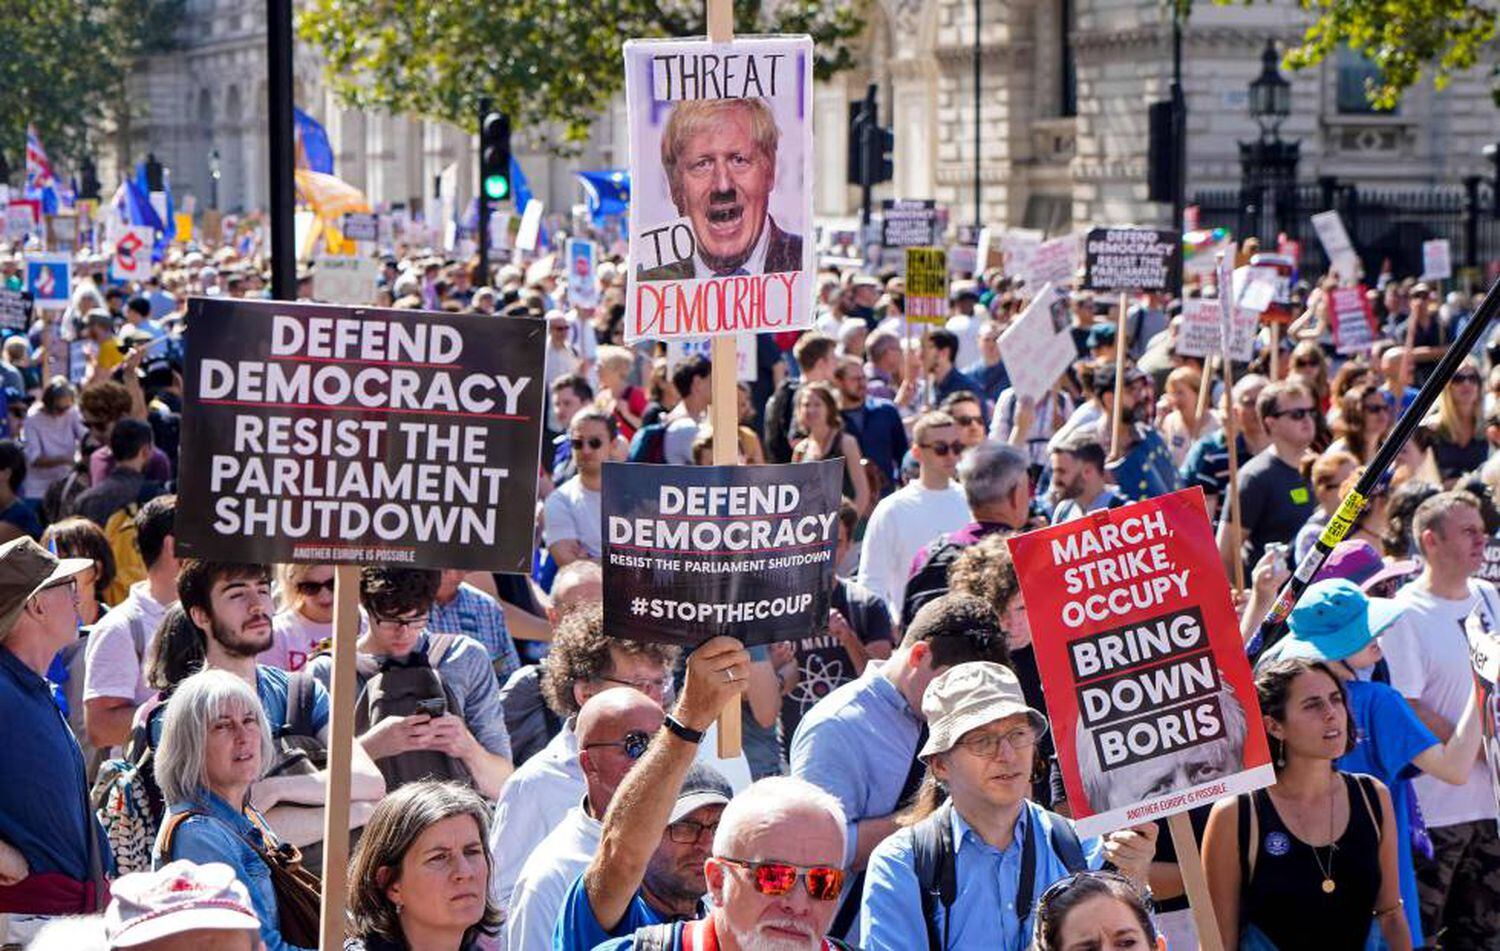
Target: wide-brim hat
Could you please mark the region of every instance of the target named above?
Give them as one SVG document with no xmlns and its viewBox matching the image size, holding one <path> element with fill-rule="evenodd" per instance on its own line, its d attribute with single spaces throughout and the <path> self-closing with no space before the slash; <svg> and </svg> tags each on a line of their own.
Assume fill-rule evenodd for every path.
<svg viewBox="0 0 1500 951">
<path fill-rule="evenodd" d="M 1332 579 L 1311 584 L 1287 621 L 1291 634 L 1281 642 L 1277 658 L 1302 658 L 1333 662 L 1342 660 L 1361 652 L 1405 612 L 1405 606 L 1391 599 L 1367 597 L 1355 582 L 1342 579 Z"/>
<path fill-rule="evenodd" d="M 29 599 L 45 588 L 65 581 L 93 567 L 93 559 L 71 558 L 59 559 L 27 536 L 0 545 L 0 637 L 7 635 Z"/>
<path fill-rule="evenodd" d="M 1007 666 L 987 661 L 974 661 L 955 665 L 931 681 L 924 694 L 921 706 L 929 728 L 929 738 L 917 756 L 924 761 L 932 756 L 952 749 L 962 737 L 973 730 L 1018 714 L 1026 714 L 1039 737 L 1047 732 L 1048 724 L 1044 714 L 1027 704 L 1017 675 Z"/>
</svg>

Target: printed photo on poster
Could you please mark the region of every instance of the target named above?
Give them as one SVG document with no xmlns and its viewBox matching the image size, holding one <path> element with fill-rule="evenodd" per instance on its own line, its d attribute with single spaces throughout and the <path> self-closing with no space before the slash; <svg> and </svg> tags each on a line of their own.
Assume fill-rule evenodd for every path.
<svg viewBox="0 0 1500 951">
<path fill-rule="evenodd" d="M 1237 619 L 1200 490 L 1196 487 L 1008 539 L 1033 629 L 1058 632 L 1033 642 L 1068 798 L 1080 835 L 1092 835 L 1174 814 L 1275 782 L 1248 659 L 1239 638 Z"/>
<path fill-rule="evenodd" d="M 569 238 L 565 246 L 565 255 L 567 262 L 567 294 L 569 302 L 582 307 L 596 307 L 599 302 L 599 290 L 596 268 L 597 245 L 591 240 Z"/>
<path fill-rule="evenodd" d="M 734 637 L 751 646 L 824 633 L 831 600 L 844 463 L 839 459 L 809 463 L 757 466 L 687 466 L 605 463 L 603 485 L 605 621 L 612 636 L 691 647 L 720 634 Z"/>
<path fill-rule="evenodd" d="M 721 45 L 702 40 L 630 40 L 624 48 L 631 162 L 630 259 L 634 271 L 627 295 L 626 340 L 713 336 L 724 333 L 786 331 L 810 326 L 814 244 L 812 236 L 812 43 L 809 37 L 749 37 Z"/>
<path fill-rule="evenodd" d="M 1007 328 L 998 341 L 1001 357 L 1018 396 L 1042 399 L 1076 358 L 1076 349 L 1070 333 L 1069 299 L 1065 290 L 1046 284 L 1041 287 L 1022 314 Z"/>
</svg>

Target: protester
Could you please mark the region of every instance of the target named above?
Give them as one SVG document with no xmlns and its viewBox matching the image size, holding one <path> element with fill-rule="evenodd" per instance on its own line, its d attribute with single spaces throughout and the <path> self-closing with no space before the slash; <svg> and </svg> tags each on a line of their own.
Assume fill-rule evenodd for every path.
<svg viewBox="0 0 1500 951">
<path fill-rule="evenodd" d="M 1200 387 L 1204 384 L 1199 370 L 1184 365 L 1173 370 L 1167 376 L 1165 390 L 1165 402 L 1170 408 L 1159 421 L 1158 427 L 1170 451 L 1174 466 L 1179 468 L 1185 463 L 1188 452 L 1194 442 L 1218 430 L 1221 424 L 1212 412 L 1206 412 L 1200 420 L 1197 411 Z"/>
<path fill-rule="evenodd" d="M 878 501 L 900 484 L 900 464 L 908 449 L 908 438 L 900 413 L 888 399 L 879 399 L 869 394 L 867 380 L 862 366 L 858 358 L 844 357 L 834 375 L 844 427 L 857 441 L 861 458 L 869 463 L 864 470 L 872 476 L 871 495 Z M 875 480 L 872 473 L 878 473 L 879 479 Z"/>
<path fill-rule="evenodd" d="M 1211 517 L 1222 508 L 1222 499 L 1227 491 L 1229 479 L 1229 455 L 1226 429 L 1222 429 L 1197 441 L 1190 450 L 1180 472 L 1183 483 L 1186 487 L 1199 486 L 1205 492 Z M 1258 374 L 1248 374 L 1235 381 L 1225 414 L 1233 413 L 1235 423 L 1237 461 L 1242 465 L 1270 444 L 1256 408 L 1260 393 L 1270 381 Z"/>
<path fill-rule="evenodd" d="M 506 624 L 505 614 L 497 600 L 464 580 L 469 573 L 461 569 L 443 569 L 440 574 L 440 581 L 429 616 L 429 626 L 432 631 L 463 634 L 476 640 L 486 648 L 497 676 L 503 682 L 522 665 Z"/>
<path fill-rule="evenodd" d="M 1433 413 L 1423 422 L 1432 438 L 1431 447 L 1444 487 L 1449 488 L 1462 476 L 1478 470 L 1489 456 L 1489 447 L 1482 431 L 1481 377 L 1477 362 L 1471 356 L 1462 363 L 1440 395 Z"/>
<path fill-rule="evenodd" d="M 103 479 L 79 495 L 72 505 L 76 513 L 107 529 L 114 514 L 123 510 L 129 519 L 137 507 L 162 494 L 166 488 L 163 483 L 147 479 L 144 473 L 154 450 L 154 438 L 150 425 L 143 421 L 126 417 L 112 427 L 109 442 L 113 465 Z M 5 457 L 0 453 L 0 465 Z"/>
<path fill-rule="evenodd" d="M 838 359 L 835 340 L 825 334 L 810 332 L 800 337 L 792 349 L 800 374 L 800 380 L 790 378 L 779 385 L 767 403 L 764 420 L 764 447 L 768 463 L 786 463 L 791 461 L 794 432 L 795 393 L 801 384 L 817 382 L 832 382 Z"/>
<path fill-rule="evenodd" d="M 104 917 L 104 929 L 109 948 L 142 951 L 173 951 L 190 948 L 205 951 L 255 951 L 259 946 L 260 921 L 247 890 L 230 866 L 217 862 L 198 864 L 186 860 L 170 862 L 157 871 L 133 873 L 114 881 L 111 900 Z"/>
<path fill-rule="evenodd" d="M 1053 492 L 1059 500 L 1052 517 L 1053 524 L 1058 524 L 1080 518 L 1088 513 L 1121 506 L 1129 501 L 1105 480 L 1106 461 L 1104 447 L 1093 435 L 1083 432 L 1074 434 L 1054 446 L 1051 453 L 1051 464 Z"/>
<path fill-rule="evenodd" d="M 24 427 L 22 443 L 26 455 L 27 473 L 22 490 L 23 497 L 39 511 L 49 488 L 66 477 L 80 443 L 87 432 L 76 404 L 77 400 L 75 388 L 66 379 L 58 377 L 49 382 L 42 392 L 41 399 L 29 409 Z"/>
<path fill-rule="evenodd" d="M 22 446 L 13 440 L 0 438 L 0 543 L 24 536 L 35 540 L 42 534 L 43 526 L 32 506 L 23 499 L 22 492 L 27 473 L 27 464 Z"/>
<path fill-rule="evenodd" d="M 952 417 L 960 432 L 960 438 L 966 449 L 971 449 L 985 441 L 987 431 L 984 404 L 980 396 L 975 391 L 961 390 L 951 393 L 942 400 L 938 408 Z"/>
<path fill-rule="evenodd" d="M 980 385 L 956 366 L 959 359 L 959 340 L 956 334 L 945 328 L 931 330 L 922 339 L 922 367 L 931 387 L 930 400 L 932 404 L 940 404 L 951 394 L 963 391 L 976 394 L 982 390 Z"/>
<path fill-rule="evenodd" d="M 1203 843 L 1205 869 L 1217 919 L 1226 924 L 1224 947 L 1363 947 L 1376 930 L 1392 949 L 1410 949 L 1413 943 L 1401 909 L 1396 821 L 1389 792 L 1377 779 L 1340 773 L 1333 761 L 1353 750 L 1355 738 L 1342 684 L 1325 663 L 1300 659 L 1273 661 L 1256 675 L 1256 686 L 1276 769 L 1276 785 L 1214 804 Z"/>
<path fill-rule="evenodd" d="M 1014 672 L 999 663 L 980 662 L 958 664 L 929 683 L 921 704 L 930 732 L 918 755 L 929 768 L 929 778 L 902 829 L 879 844 L 871 856 L 864 884 L 859 946 L 867 951 L 934 947 L 942 951 L 979 945 L 1024 951 L 1032 935 L 1031 917 L 1037 899 L 1052 883 L 1088 868 L 1099 868 L 1106 859 L 1140 887 L 1145 886 L 1157 830 L 1152 823 L 1109 834 L 1105 839 L 1080 842 L 1069 821 L 1026 799 L 1037 772 L 1047 767 L 1035 753 L 1037 740 L 1049 728 L 1045 716 L 1027 705 Z M 918 839 L 939 841 L 938 878 L 953 874 L 953 891 L 934 902 L 923 896 L 937 884 L 919 878 L 916 856 Z M 952 805 L 938 805 L 943 793 Z"/>
<path fill-rule="evenodd" d="M 1099 401 L 1101 416 L 1089 431 L 1105 446 L 1111 448 L 1109 470 L 1121 493 L 1133 501 L 1165 494 L 1178 488 L 1178 475 L 1171 462 L 1171 453 L 1158 432 L 1147 424 L 1152 408 L 1149 377 L 1131 365 L 1124 368 L 1124 384 L 1120 391 L 1120 424 L 1117 432 L 1114 424 L 1116 368 L 1111 361 L 1097 366 L 1093 373 L 1093 387 Z M 1061 432 L 1053 440 L 1054 446 L 1064 437 Z"/>
<path fill-rule="evenodd" d="M 379 803 L 352 856 L 348 879 L 348 936 L 344 951 L 468 951 L 499 931 L 502 915 L 485 893 L 491 864 L 484 845 L 489 830 L 486 804 L 468 786 L 427 781 L 407 784 Z"/>
<path fill-rule="evenodd" d="M 1220 548 L 1227 552 L 1237 545 L 1244 547 L 1244 564 L 1255 565 L 1268 544 L 1291 545 L 1297 531 L 1312 513 L 1315 506 L 1311 490 L 1301 472 L 1302 457 L 1311 445 L 1314 431 L 1312 416 L 1318 412 L 1308 391 L 1299 382 L 1281 382 L 1267 385 L 1258 396 L 1257 411 L 1271 442 L 1267 448 L 1240 466 L 1238 478 L 1240 506 L 1239 521 L 1240 537 L 1233 536 L 1233 524 L 1227 519 L 1220 521 Z"/>
<path fill-rule="evenodd" d="M 794 416 L 798 429 L 803 435 L 793 448 L 792 462 L 806 462 L 840 458 L 844 459 L 843 495 L 855 504 L 857 512 L 867 513 L 871 506 L 871 492 L 861 463 L 860 448 L 855 438 L 844 430 L 835 388 L 829 383 L 813 382 L 804 384 L 796 393 Z"/>
<path fill-rule="evenodd" d="M 1146 951 L 1168 951 L 1166 938 L 1159 934 L 1151 913 L 1149 901 L 1133 883 L 1123 877 L 1107 872 L 1089 872 L 1063 879 L 1051 887 L 1038 900 L 1033 937 L 1035 951 L 1071 951 L 1084 948 L 1123 949 L 1139 948 Z"/>
<path fill-rule="evenodd" d="M 578 473 L 562 483 L 548 495 L 544 504 L 544 539 L 549 553 L 560 567 L 582 558 L 598 559 L 602 551 L 600 495 L 603 463 L 609 459 L 616 434 L 614 419 L 596 410 L 582 410 L 575 414 L 569 424 L 568 438 Z"/>
<path fill-rule="evenodd" d="M 334 565 L 288 564 L 277 567 L 276 576 L 282 606 L 272 619 L 272 647 L 258 658 L 259 662 L 294 672 L 300 670 L 314 654 L 320 644 L 331 639 L 336 587 Z"/>
</svg>

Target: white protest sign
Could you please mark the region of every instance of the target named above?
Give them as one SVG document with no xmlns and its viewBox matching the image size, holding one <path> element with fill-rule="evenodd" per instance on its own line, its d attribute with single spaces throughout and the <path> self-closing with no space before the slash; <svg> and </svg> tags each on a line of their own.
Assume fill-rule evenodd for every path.
<svg viewBox="0 0 1500 951">
<path fill-rule="evenodd" d="M 320 301 L 333 304 L 366 305 L 373 302 L 381 263 L 372 257 L 320 255 L 316 260 L 313 276 L 313 297 Z"/>
<path fill-rule="evenodd" d="M 596 307 L 599 301 L 599 289 L 596 271 L 597 245 L 591 240 L 568 238 L 564 251 L 567 262 L 567 295 L 570 302 L 583 307 Z"/>
<path fill-rule="evenodd" d="M 1450 280 L 1452 276 L 1451 251 L 1450 243 L 1447 239 L 1435 239 L 1422 242 L 1423 267 L 1422 280 Z"/>
<path fill-rule="evenodd" d="M 1045 237 L 1042 231 L 1031 229 L 1008 229 L 1001 237 L 1000 245 L 1003 257 L 1003 268 L 1005 276 L 1012 278 L 1026 278 L 1032 267 L 1033 260 Z"/>
<path fill-rule="evenodd" d="M 1358 279 L 1358 256 L 1338 212 L 1330 210 L 1313 215 L 1311 220 L 1330 263 L 1330 269 L 1338 272 L 1341 281 L 1348 283 Z"/>
<path fill-rule="evenodd" d="M 697 338 L 746 332 L 777 332 L 804 329 L 813 323 L 812 280 L 814 275 L 812 114 L 813 48 L 810 37 L 738 37 L 726 44 L 697 39 L 629 40 L 624 46 L 631 180 L 629 262 L 634 272 L 626 300 L 625 340 Z M 662 163 L 664 141 L 711 156 L 745 156 L 732 197 L 726 198 L 708 177 L 698 180 L 683 162 L 669 169 Z M 757 148 L 752 129 L 775 128 L 775 148 Z"/>
<path fill-rule="evenodd" d="M 124 282 L 143 281 L 150 276 L 155 232 L 150 226 L 123 226 L 116 231 L 109 269 L 112 279 Z"/>
<path fill-rule="evenodd" d="M 1010 326 L 998 340 L 1003 362 L 1018 396 L 1042 399 L 1077 356 L 1071 333 L 1071 315 L 1066 291 L 1047 283 L 1041 287 L 1026 309 Z"/>
<path fill-rule="evenodd" d="M 1258 314 L 1263 313 L 1276 298 L 1278 275 L 1274 268 L 1247 266 L 1235 269 L 1233 277 L 1234 299 L 1237 306 Z"/>
<path fill-rule="evenodd" d="M 544 206 L 542 201 L 534 198 L 528 201 L 522 215 L 520 225 L 516 239 L 516 247 L 522 251 L 535 251 L 537 246 Z"/>
<path fill-rule="evenodd" d="M 4 236 L 7 240 L 16 241 L 24 240 L 34 225 L 32 208 L 30 204 L 22 203 L 13 203 L 7 205 L 5 209 L 5 231 Z"/>
<path fill-rule="evenodd" d="M 1221 304 L 1216 298 L 1192 298 L 1184 302 L 1175 350 L 1179 355 L 1206 359 L 1211 356 L 1222 354 L 1224 345 L 1221 324 Z M 1252 358 L 1254 337 L 1258 324 L 1258 313 L 1238 306 L 1232 318 L 1229 345 L 1229 358 L 1236 362 L 1247 362 Z"/>
<path fill-rule="evenodd" d="M 1336 351 L 1339 355 L 1349 355 L 1368 352 L 1375 339 L 1364 287 L 1338 287 L 1331 290 L 1329 307 L 1332 318 L 1332 329 Z"/>
<path fill-rule="evenodd" d="M 1080 263 L 1081 245 L 1079 236 L 1075 233 L 1045 241 L 1036 247 L 1027 271 L 1022 274 L 1027 288 L 1039 287 L 1045 284 L 1067 285 L 1073 283 Z"/>
<path fill-rule="evenodd" d="M 758 374 L 756 357 L 757 353 L 757 346 L 754 334 L 736 334 L 736 381 L 754 383 Z M 711 338 L 689 339 L 679 338 L 667 341 L 667 350 L 666 355 L 669 375 L 675 367 L 690 356 L 699 355 L 711 361 Z"/>
<path fill-rule="evenodd" d="M 379 217 L 372 213 L 362 213 L 350 212 L 342 216 L 340 229 L 344 237 L 350 240 L 373 242 L 378 241 L 379 231 Z"/>
</svg>

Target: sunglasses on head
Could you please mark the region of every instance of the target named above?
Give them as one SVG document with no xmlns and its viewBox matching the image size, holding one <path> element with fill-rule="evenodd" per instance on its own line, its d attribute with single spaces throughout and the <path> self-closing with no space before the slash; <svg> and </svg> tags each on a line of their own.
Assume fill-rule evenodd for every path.
<svg viewBox="0 0 1500 951">
<path fill-rule="evenodd" d="M 844 871 L 839 868 L 827 866 L 801 867 L 790 863 L 778 862 L 756 862 L 720 857 L 716 861 L 750 871 L 752 885 L 759 894 L 774 897 L 786 895 L 796 884 L 799 878 L 803 879 L 809 896 L 815 900 L 826 902 L 836 901 L 840 896 L 844 880 Z"/>
<path fill-rule="evenodd" d="M 569 441 L 571 448 L 575 450 L 581 449 L 586 445 L 591 450 L 598 451 L 604 444 L 604 440 L 598 437 L 571 437 Z"/>
<path fill-rule="evenodd" d="M 919 444 L 921 448 L 930 450 L 940 458 L 947 457 L 950 453 L 956 456 L 962 454 L 964 447 L 961 441 L 956 440 L 948 443 L 938 442 L 923 444 Z"/>
<path fill-rule="evenodd" d="M 620 748 L 631 761 L 638 760 L 645 752 L 649 746 L 652 734 L 639 730 L 626 731 L 621 740 L 612 742 L 596 742 L 583 745 L 581 749 L 589 749 L 601 747 Z"/>
<path fill-rule="evenodd" d="M 323 581 L 304 580 L 297 583 L 296 587 L 299 594 L 305 597 L 313 597 L 323 590 L 333 593 L 335 589 L 335 578 L 331 577 Z"/>
</svg>

